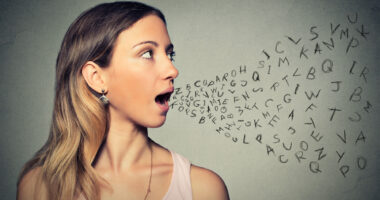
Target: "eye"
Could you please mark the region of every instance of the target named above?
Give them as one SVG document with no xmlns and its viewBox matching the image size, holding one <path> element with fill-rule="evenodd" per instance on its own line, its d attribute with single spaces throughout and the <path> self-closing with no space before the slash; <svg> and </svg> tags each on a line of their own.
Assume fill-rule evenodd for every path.
<svg viewBox="0 0 380 200">
<path fill-rule="evenodd" d="M 153 54 L 152 50 L 148 50 L 150 51 L 145 51 L 147 52 L 143 53 L 141 57 L 145 58 L 146 59 L 151 59 L 153 55 Z"/>
<path fill-rule="evenodd" d="M 173 50 L 172 52 L 171 52 L 167 54 L 169 58 L 172 62 L 174 62 L 174 58 L 176 54 L 175 53 Z"/>
</svg>

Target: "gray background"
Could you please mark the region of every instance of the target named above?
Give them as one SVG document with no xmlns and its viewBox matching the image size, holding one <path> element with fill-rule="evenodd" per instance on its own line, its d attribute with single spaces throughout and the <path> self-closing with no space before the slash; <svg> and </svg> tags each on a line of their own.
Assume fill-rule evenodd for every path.
<svg viewBox="0 0 380 200">
<path fill-rule="evenodd" d="M 380 71 L 379 60 L 380 3 L 376 1 L 303 1 L 292 0 L 274 1 L 143 1 L 162 10 L 167 19 L 169 33 L 177 53 L 175 64 L 180 72 L 175 85 L 184 91 L 170 102 L 178 102 L 169 113 L 167 123 L 161 128 L 150 130 L 150 136 L 160 144 L 189 158 L 192 163 L 214 170 L 224 179 L 232 199 L 380 199 L 379 150 L 379 107 L 380 93 L 378 88 Z M 101 2 L 99 1 L 1 1 L 0 6 L 0 103 L 0 123 L 1 144 L 0 187 L 1 199 L 15 199 L 16 179 L 23 164 L 40 148 L 47 138 L 51 118 L 54 90 L 54 66 L 60 43 L 70 23 L 84 10 Z M 198 80 L 212 80 L 234 70 L 239 70 L 240 65 L 246 65 L 247 72 L 233 78 L 229 76 L 228 81 L 215 84 L 228 100 L 225 106 L 234 117 L 221 121 L 219 111 L 211 111 L 212 115 L 218 118 L 215 125 L 199 107 L 194 107 L 195 100 L 207 100 L 208 107 L 210 98 L 196 97 L 194 82 Z M 196 112 L 196 118 L 179 109 L 180 104 L 186 108 L 186 100 L 179 99 L 185 92 L 188 83 L 190 93 L 188 110 Z M 238 130 L 238 120 L 252 121 L 258 118 L 262 127 L 243 127 Z M 324 74 L 320 65 L 326 58 L 334 62 L 333 72 Z M 236 106 L 252 105 L 256 102 L 260 110 L 245 111 L 241 116 Z M 348 99 L 357 86 L 362 88 L 360 101 L 354 103 Z M 320 90 L 318 98 L 307 99 L 305 92 Z M 360 45 L 345 52 L 352 38 L 356 38 Z M 330 41 L 331 36 L 336 44 L 333 50 L 327 49 L 323 42 Z M 321 173 L 313 173 L 309 163 L 319 163 Z M 332 81 L 342 81 L 340 92 L 334 92 Z M 354 17 L 358 12 L 358 22 L 351 25 L 347 20 L 347 15 Z M 324 137 L 318 142 L 310 136 L 313 130 Z M 308 59 L 299 56 L 302 46 L 308 49 Z M 240 84 L 242 80 L 247 80 L 247 86 L 231 86 L 231 79 Z M 359 75 L 365 66 L 369 70 L 366 81 Z M 358 32 L 362 24 L 369 34 L 364 38 Z M 311 66 L 315 68 L 314 79 L 306 79 Z M 332 106 L 341 109 L 330 122 Z M 292 102 L 286 104 L 282 99 L 286 93 L 291 94 Z M 283 63 L 278 67 L 278 58 L 288 57 L 289 65 Z M 275 114 L 279 118 L 273 127 L 267 123 Z M 359 122 L 351 122 L 348 118 L 356 116 L 356 112 L 362 117 Z M 313 55 L 316 42 L 321 46 L 322 53 Z M 314 26 L 320 37 L 311 41 L 314 35 L 309 30 Z M 284 150 L 282 143 L 293 143 L 293 148 L 289 151 Z M 296 46 L 286 36 L 303 39 Z M 300 150 L 306 158 L 298 161 L 294 155 Z M 339 25 L 338 31 L 331 35 L 330 24 Z M 254 71 L 260 74 L 260 81 L 253 81 L 251 77 Z M 279 49 L 284 50 L 283 54 L 275 53 L 275 44 L 281 42 Z M 319 160 L 317 149 L 322 148 L 326 156 Z M 240 94 L 249 91 L 250 98 L 245 102 Z M 263 103 L 270 97 L 274 100 L 268 109 Z M 343 135 L 343 130 L 347 132 L 345 144 L 336 134 Z M 292 109 L 296 110 L 294 120 L 290 121 L 288 116 Z M 280 84 L 275 92 L 269 88 L 275 81 Z M 353 61 L 358 61 L 352 74 L 348 74 Z M 340 170 L 344 166 L 348 166 L 349 170 L 344 177 Z M 287 163 L 278 162 L 281 154 L 288 159 Z M 263 87 L 263 92 L 253 93 L 252 88 Z M 363 109 L 368 101 L 373 105 L 367 112 Z M 228 131 L 225 127 L 227 122 L 236 124 Z M 355 143 L 362 131 L 366 141 L 360 140 Z M 311 117 L 315 123 L 315 127 L 306 124 Z M 304 111 L 312 103 L 317 106 L 312 110 Z M 348 37 L 339 34 L 348 27 Z M 300 77 L 291 77 L 297 67 Z M 288 74 L 289 86 L 281 79 Z M 289 126 L 297 130 L 295 134 L 289 134 Z M 267 145 L 276 152 L 267 154 Z M 264 118 L 262 112 L 269 112 L 272 116 Z M 254 139 L 262 134 L 262 144 Z M 294 94 L 296 83 L 300 85 L 298 93 Z M 223 133 L 216 132 L 217 127 L 223 127 Z M 364 169 L 363 159 L 359 159 L 359 168 L 357 158 L 363 158 L 367 161 Z M 260 61 L 265 62 L 265 68 L 260 68 Z M 282 106 L 281 112 L 272 105 Z M 263 50 L 270 55 L 270 60 L 264 55 Z M 203 87 L 203 91 L 210 91 L 211 87 Z M 235 96 L 241 99 L 237 102 L 232 102 Z M 337 152 L 344 155 L 340 161 Z M 281 142 L 277 143 L 275 137 L 280 138 Z M 200 124 L 202 116 L 206 119 Z M 234 95 L 227 89 L 234 90 Z M 271 72 L 267 73 L 270 64 Z"/>
</svg>

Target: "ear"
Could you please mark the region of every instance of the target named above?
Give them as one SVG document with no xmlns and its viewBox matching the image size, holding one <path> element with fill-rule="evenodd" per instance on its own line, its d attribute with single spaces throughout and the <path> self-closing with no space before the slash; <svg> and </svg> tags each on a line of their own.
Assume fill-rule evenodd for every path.
<svg viewBox="0 0 380 200">
<path fill-rule="evenodd" d="M 95 63 L 92 61 L 87 61 L 83 66 L 81 71 L 82 75 L 89 86 L 95 91 L 99 93 L 102 93 L 102 89 L 103 90 L 107 91 L 107 89 L 102 72 L 103 72 L 100 66 Z"/>
</svg>

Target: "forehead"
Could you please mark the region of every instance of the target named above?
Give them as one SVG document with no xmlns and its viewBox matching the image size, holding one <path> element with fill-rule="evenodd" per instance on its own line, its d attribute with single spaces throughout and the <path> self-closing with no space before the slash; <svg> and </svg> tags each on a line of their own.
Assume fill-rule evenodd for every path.
<svg viewBox="0 0 380 200">
<path fill-rule="evenodd" d="M 170 39 L 167 31 L 166 26 L 162 20 L 158 16 L 154 15 L 149 15 L 142 18 L 135 23 L 130 27 L 120 33 L 118 37 L 116 42 L 116 46 L 121 45 L 132 48 L 136 44 L 145 41 L 150 40 L 155 41 L 158 43 L 166 43 L 163 45 L 170 44 Z"/>
</svg>

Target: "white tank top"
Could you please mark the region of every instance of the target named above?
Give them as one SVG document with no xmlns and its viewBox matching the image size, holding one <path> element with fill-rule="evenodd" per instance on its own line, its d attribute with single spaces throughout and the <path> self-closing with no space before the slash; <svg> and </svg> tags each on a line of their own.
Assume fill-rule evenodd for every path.
<svg viewBox="0 0 380 200">
<path fill-rule="evenodd" d="M 169 188 L 167 192 L 163 198 L 163 200 L 192 200 L 192 191 L 190 177 L 190 167 L 191 165 L 188 159 L 187 159 L 181 155 L 169 150 L 171 152 L 173 163 L 173 169 L 171 181 Z"/>
</svg>

